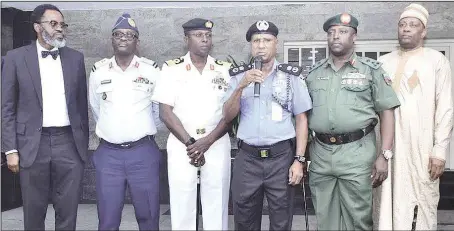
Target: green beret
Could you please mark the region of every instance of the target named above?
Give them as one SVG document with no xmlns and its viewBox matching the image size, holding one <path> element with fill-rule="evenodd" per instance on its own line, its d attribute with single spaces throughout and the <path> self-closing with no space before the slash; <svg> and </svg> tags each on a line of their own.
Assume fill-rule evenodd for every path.
<svg viewBox="0 0 454 231">
<path fill-rule="evenodd" d="M 346 26 L 354 28 L 356 31 L 359 23 L 357 19 L 353 16 L 347 13 L 343 13 L 332 17 L 327 20 L 323 25 L 323 28 L 326 33 L 330 27 L 335 25 Z"/>
</svg>

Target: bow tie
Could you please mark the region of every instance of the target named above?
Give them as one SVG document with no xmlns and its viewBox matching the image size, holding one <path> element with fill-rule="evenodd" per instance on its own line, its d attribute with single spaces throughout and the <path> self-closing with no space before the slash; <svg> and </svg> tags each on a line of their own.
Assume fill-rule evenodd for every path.
<svg viewBox="0 0 454 231">
<path fill-rule="evenodd" d="M 41 54 L 42 54 L 42 58 L 46 58 L 49 55 L 51 55 L 54 60 L 56 60 L 59 54 L 59 50 L 56 50 L 52 51 L 42 51 Z"/>
</svg>

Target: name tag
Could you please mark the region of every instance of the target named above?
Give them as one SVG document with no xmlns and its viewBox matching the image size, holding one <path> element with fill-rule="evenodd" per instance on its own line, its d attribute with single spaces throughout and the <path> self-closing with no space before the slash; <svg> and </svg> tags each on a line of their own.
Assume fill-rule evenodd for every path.
<svg viewBox="0 0 454 231">
<path fill-rule="evenodd" d="M 272 114 L 271 119 L 274 121 L 282 121 L 283 117 L 283 111 L 282 106 L 277 103 L 273 101 L 271 104 L 271 110 Z"/>
<path fill-rule="evenodd" d="M 109 80 L 105 80 L 101 81 L 101 86 L 103 84 L 107 84 L 111 83 L 111 82 L 110 78 Z"/>
<path fill-rule="evenodd" d="M 318 77 L 317 80 L 329 80 L 329 77 Z"/>
</svg>

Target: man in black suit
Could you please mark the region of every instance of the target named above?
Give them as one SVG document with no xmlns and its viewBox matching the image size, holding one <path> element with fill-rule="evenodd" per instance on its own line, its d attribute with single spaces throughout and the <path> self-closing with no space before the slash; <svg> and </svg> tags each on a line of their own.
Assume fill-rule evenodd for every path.
<svg viewBox="0 0 454 231">
<path fill-rule="evenodd" d="M 60 230 L 75 230 L 78 204 L 81 191 L 81 184 L 83 176 L 84 163 L 87 158 L 88 144 L 88 111 L 86 74 L 83 54 L 70 48 L 65 47 L 66 42 L 65 33 L 68 26 L 64 21 L 64 17 L 58 8 L 48 3 L 35 8 L 31 16 L 38 40 L 30 45 L 18 48 L 8 52 L 4 61 L 1 89 L 2 97 L 2 150 L 7 156 L 8 168 L 15 173 L 19 172 L 22 191 L 25 230 L 45 230 L 44 222 L 48 205 L 48 197 L 50 193 L 55 210 L 55 229 Z"/>
</svg>

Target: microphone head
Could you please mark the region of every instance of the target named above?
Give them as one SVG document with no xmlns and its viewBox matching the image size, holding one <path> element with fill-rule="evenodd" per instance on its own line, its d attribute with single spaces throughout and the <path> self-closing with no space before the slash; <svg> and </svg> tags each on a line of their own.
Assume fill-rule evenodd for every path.
<svg viewBox="0 0 454 231">
<path fill-rule="evenodd" d="M 254 59 L 254 69 L 258 69 L 261 70 L 262 68 L 263 59 L 262 56 L 256 56 Z"/>
</svg>

